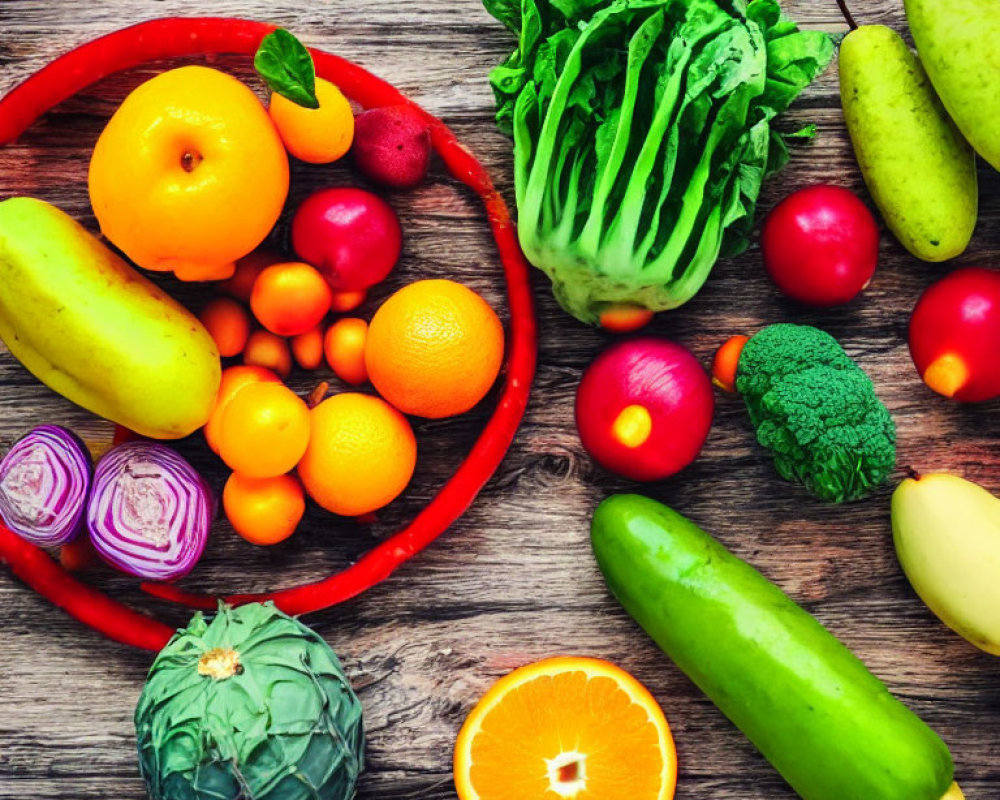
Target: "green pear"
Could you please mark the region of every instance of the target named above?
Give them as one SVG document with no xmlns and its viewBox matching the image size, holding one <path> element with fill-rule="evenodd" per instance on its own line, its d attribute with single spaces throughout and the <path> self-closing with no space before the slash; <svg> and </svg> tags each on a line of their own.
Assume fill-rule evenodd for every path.
<svg viewBox="0 0 1000 800">
<path fill-rule="evenodd" d="M 1000 170 L 1000 4 L 994 0 L 905 0 L 906 14 L 919 55 L 934 86 L 953 119 L 977 152 L 996 169 Z"/>
<path fill-rule="evenodd" d="M 966 249 L 977 221 L 978 197 L 975 154 L 946 113 L 917 57 L 894 30 L 880 25 L 868 25 L 849 32 L 841 44 L 839 63 L 842 107 L 855 154 L 870 193 L 889 228 L 909 252 L 923 260 L 935 262 L 954 258 Z"/>
<path fill-rule="evenodd" d="M 976 646 L 992 654 L 1000 655 L 1000 500 L 979 485 L 952 475 L 937 473 L 904 480 L 894 492 L 891 504 L 893 538 L 899 561 L 913 588 L 930 609 L 947 625 Z"/>
</svg>

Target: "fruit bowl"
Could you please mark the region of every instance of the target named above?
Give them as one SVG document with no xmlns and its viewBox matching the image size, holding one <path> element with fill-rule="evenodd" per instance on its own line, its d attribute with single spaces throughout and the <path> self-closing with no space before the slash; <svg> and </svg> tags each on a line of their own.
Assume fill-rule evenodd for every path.
<svg viewBox="0 0 1000 800">
<path fill-rule="evenodd" d="M 214 607 L 218 596 L 236 604 L 259 598 L 262 591 L 289 614 L 309 613 L 346 600 L 382 580 L 427 545 L 464 512 L 500 463 L 524 413 L 535 362 L 535 321 L 526 265 L 504 202 L 481 165 L 442 122 L 410 102 L 399 91 L 349 61 L 321 51 L 312 51 L 318 75 L 336 83 L 355 105 L 365 108 L 408 102 L 420 111 L 430 126 L 432 145 L 442 165 L 420 189 L 385 195 L 403 221 L 405 252 L 392 279 L 376 287 L 361 311 L 367 313 L 401 283 L 429 276 L 457 277 L 478 289 L 495 307 L 505 291 L 507 303 L 505 363 L 500 388 L 467 415 L 446 421 L 425 421 L 414 425 L 419 444 L 435 457 L 419 459 L 415 478 L 402 498 L 365 525 L 309 509 L 297 536 L 275 548 L 259 549 L 233 536 L 219 522 L 202 561 L 181 590 L 168 583 L 143 586 L 153 595 L 198 607 Z M 105 36 L 57 60 L 0 100 L 0 160 L 7 162 L 0 173 L 13 176 L 16 187 L 53 202 L 94 228 L 86 194 L 86 163 L 72 148 L 89 150 L 115 104 L 134 86 L 151 76 L 143 64 L 153 58 L 179 63 L 210 63 L 238 76 L 250 73 L 247 58 L 273 26 L 249 21 L 196 18 L 152 20 Z M 0 555 L 22 579 L 69 611 L 113 638 L 148 647 L 165 642 L 173 626 L 149 624 L 140 640 L 116 626 L 114 614 L 132 614 L 100 591 L 78 581 L 41 553 L 4 530 L 0 535 Z M 78 430 L 96 456 L 110 445 L 114 427 L 44 389 L 7 355 L 0 366 L 9 387 L 14 430 L 53 420 Z M 342 167 L 316 167 L 294 163 L 289 208 L 317 187 L 359 182 Z M 177 443 L 177 448 L 219 489 L 225 471 L 197 433 Z M 94 579 L 116 596 L 138 601 L 134 579 L 103 573 Z M 199 295 L 198 288 L 157 276 L 156 281 L 191 307 Z M 288 207 L 270 237 L 272 246 L 284 248 L 288 233 Z M 289 385 L 304 395 L 316 380 L 300 376 Z M 484 276 L 481 263 L 498 258 L 503 272 Z M 80 603 L 52 590 L 54 584 L 72 586 Z M 32 121 L 58 104 L 59 110 L 35 127 Z M 110 619 L 92 611 L 95 606 L 115 610 Z M 493 236 L 488 237 L 482 224 L 483 209 Z"/>
</svg>

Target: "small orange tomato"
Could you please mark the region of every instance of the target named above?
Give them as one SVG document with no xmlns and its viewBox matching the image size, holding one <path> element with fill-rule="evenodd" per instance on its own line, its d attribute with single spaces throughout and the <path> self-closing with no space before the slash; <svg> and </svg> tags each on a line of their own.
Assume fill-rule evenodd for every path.
<svg viewBox="0 0 1000 800">
<path fill-rule="evenodd" d="M 245 365 L 260 366 L 274 371 L 283 378 L 287 378 L 291 372 L 292 366 L 292 359 L 287 340 L 268 331 L 258 330 L 251 333 L 243 352 L 243 360 Z"/>
<path fill-rule="evenodd" d="M 251 308 L 258 321 L 271 332 L 281 336 L 294 336 L 306 332 L 320 323 L 330 308 L 332 291 L 325 279 L 314 267 L 301 262 L 287 262 L 273 265 L 264 269 L 256 278 L 250 300 Z"/>
<path fill-rule="evenodd" d="M 365 301 L 367 294 L 366 290 L 360 290 L 356 291 L 349 291 L 333 292 L 331 302 L 331 310 L 335 313 L 344 313 L 352 311 L 360 306 Z"/>
<path fill-rule="evenodd" d="M 339 378 L 352 385 L 364 384 L 368 379 L 364 355 L 368 329 L 367 323 L 359 318 L 343 318 L 333 323 L 328 329 L 324 338 L 324 350 L 327 362 L 332 370 Z"/>
<path fill-rule="evenodd" d="M 259 382 L 245 386 L 229 401 L 222 414 L 219 440 L 219 455 L 232 470 L 254 478 L 276 477 L 293 469 L 304 453 L 309 441 L 311 426 L 309 410 L 305 402 L 283 383 Z"/>
<path fill-rule="evenodd" d="M 219 297 L 209 302 L 202 310 L 198 317 L 216 343 L 220 356 L 225 357 L 236 356 L 243 351 L 250 333 L 250 321 L 249 316 L 242 305 L 234 299 L 226 297 Z"/>
<path fill-rule="evenodd" d="M 223 491 L 223 507 L 228 519 L 237 533 L 252 544 L 261 545 L 273 545 L 285 540 L 295 531 L 305 511 L 304 491 L 299 480 L 291 475 L 280 475 L 268 478 L 253 478 L 234 472 L 227 481 Z"/>
<path fill-rule="evenodd" d="M 219 454 L 219 442 L 222 414 L 227 405 L 240 390 L 251 383 L 262 382 L 280 382 L 279 376 L 269 369 L 257 366 L 236 365 L 223 370 L 215 403 L 210 416 L 203 429 L 206 441 L 214 453 Z"/>
<path fill-rule="evenodd" d="M 310 330 L 296 336 L 290 340 L 291 349 L 297 363 L 304 369 L 315 370 L 322 364 L 324 356 L 323 342 L 324 334 L 322 326 L 318 326 Z"/>
<path fill-rule="evenodd" d="M 712 371 L 712 384 L 724 391 L 732 393 L 736 393 L 736 376 L 740 357 L 743 349 L 750 337 L 743 335 L 736 335 L 731 337 L 717 350 L 713 360 Z"/>
</svg>

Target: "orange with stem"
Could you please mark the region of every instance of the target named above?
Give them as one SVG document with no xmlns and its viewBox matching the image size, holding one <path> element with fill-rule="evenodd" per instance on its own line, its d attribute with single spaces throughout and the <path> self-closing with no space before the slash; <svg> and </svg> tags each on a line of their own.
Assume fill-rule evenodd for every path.
<svg viewBox="0 0 1000 800">
<path fill-rule="evenodd" d="M 341 393 L 325 400 L 311 410 L 312 432 L 308 447 L 296 469 L 310 497 L 328 511 L 345 516 L 358 516 L 377 510 L 392 501 L 405 489 L 413 474 L 417 453 L 416 439 L 406 418 L 382 399 L 359 393 Z"/>
</svg>

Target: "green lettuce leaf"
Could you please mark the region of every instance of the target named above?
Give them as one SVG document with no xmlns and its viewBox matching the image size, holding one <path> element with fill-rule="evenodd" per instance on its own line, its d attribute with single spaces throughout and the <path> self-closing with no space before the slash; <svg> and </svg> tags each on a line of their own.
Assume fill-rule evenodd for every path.
<svg viewBox="0 0 1000 800">
<path fill-rule="evenodd" d="M 774 0 L 485 0 L 486 8 L 518 36 L 518 48 L 490 74 L 497 103 L 497 125 L 514 140 L 515 185 L 520 242 L 529 260 L 550 275 L 557 300 L 579 320 L 595 324 L 602 310 L 611 304 L 628 303 L 656 310 L 678 307 L 699 291 L 720 254 L 734 254 L 746 246 L 762 181 L 788 159 L 787 144 L 770 124 L 825 67 L 834 53 L 831 38 L 820 32 L 799 31 Z"/>
</svg>

